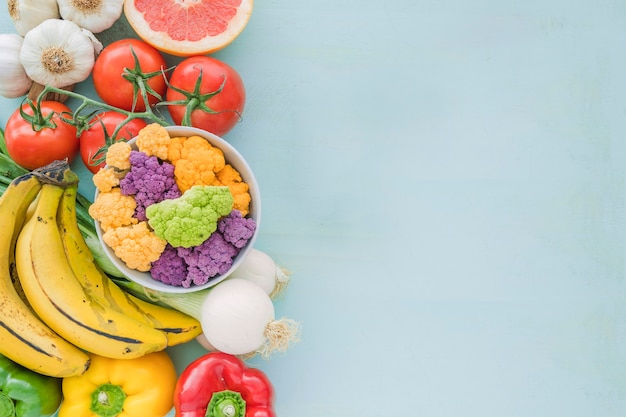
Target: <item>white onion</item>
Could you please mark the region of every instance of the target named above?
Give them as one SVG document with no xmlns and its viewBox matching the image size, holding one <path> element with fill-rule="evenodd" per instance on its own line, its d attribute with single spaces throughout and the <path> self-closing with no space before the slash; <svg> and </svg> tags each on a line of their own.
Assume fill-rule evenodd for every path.
<svg viewBox="0 0 626 417">
<path fill-rule="evenodd" d="M 237 268 L 229 275 L 229 279 L 243 279 L 253 282 L 258 285 L 268 294 L 272 293 L 276 285 L 276 277 L 277 267 L 273 259 L 267 254 L 255 248 L 251 248 Z"/>
<path fill-rule="evenodd" d="M 201 321 L 203 332 L 209 344 L 219 351 L 235 355 L 245 354 L 259 350 L 267 340 L 266 326 L 274 320 L 274 306 L 268 294 L 259 286 L 253 282 L 242 279 L 228 279 L 215 286 L 208 294 L 202 306 Z"/>
</svg>

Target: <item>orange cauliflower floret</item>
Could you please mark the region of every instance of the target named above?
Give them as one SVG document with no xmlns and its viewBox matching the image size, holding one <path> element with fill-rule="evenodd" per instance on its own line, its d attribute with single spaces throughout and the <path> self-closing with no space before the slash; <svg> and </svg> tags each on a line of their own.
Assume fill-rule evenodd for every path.
<svg viewBox="0 0 626 417">
<path fill-rule="evenodd" d="M 120 178 L 122 178 L 123 174 L 111 167 L 105 167 L 96 172 L 91 179 L 96 187 L 102 193 L 107 193 L 111 191 L 115 187 L 119 186 Z"/>
<path fill-rule="evenodd" d="M 126 170 L 130 169 L 130 156 L 131 148 L 130 144 L 124 141 L 119 141 L 109 146 L 107 151 L 106 158 L 106 164 L 111 167 L 117 168 L 119 170 Z"/>
<path fill-rule="evenodd" d="M 103 234 L 103 239 L 106 244 L 114 250 L 116 256 L 122 260 L 129 268 L 144 272 L 150 270 L 152 262 L 157 261 L 166 247 L 167 241 L 156 236 L 144 221 L 130 226 L 120 227 L 114 228 L 107 231 Z"/>
<path fill-rule="evenodd" d="M 226 164 L 223 169 L 222 169 L 216 173 L 216 178 L 212 185 L 221 185 L 228 186 L 232 195 L 234 200 L 233 209 L 239 210 L 244 218 L 248 214 L 251 197 L 249 193 L 249 188 L 248 184 L 244 182 L 239 172 L 229 164 Z"/>
<path fill-rule="evenodd" d="M 167 159 L 174 165 L 175 169 L 174 173 L 177 185 L 182 193 L 195 185 L 212 185 L 215 180 L 215 172 L 220 171 L 225 165 L 225 160 L 223 152 L 218 148 L 213 146 L 206 140 L 199 136 L 191 136 L 189 137 L 179 137 L 171 139 L 168 149 L 168 155 Z"/>
<path fill-rule="evenodd" d="M 133 197 L 122 195 L 119 186 L 108 192 L 99 193 L 95 200 L 88 210 L 91 217 L 95 220 L 99 222 L 103 231 L 123 226 L 132 225 L 137 223 L 137 219 L 133 217 L 136 207 L 136 203 Z"/>
<path fill-rule="evenodd" d="M 150 156 L 155 156 L 163 161 L 168 158 L 168 147 L 171 140 L 167 130 L 162 126 L 156 123 L 151 123 L 139 131 L 136 142 L 138 150 Z"/>
</svg>

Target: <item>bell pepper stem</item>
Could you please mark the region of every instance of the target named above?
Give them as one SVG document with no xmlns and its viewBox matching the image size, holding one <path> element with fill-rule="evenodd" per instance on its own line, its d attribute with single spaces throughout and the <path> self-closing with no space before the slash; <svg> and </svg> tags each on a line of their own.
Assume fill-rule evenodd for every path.
<svg viewBox="0 0 626 417">
<path fill-rule="evenodd" d="M 207 407 L 205 417 L 245 417 L 246 407 L 246 403 L 243 399 L 240 393 L 228 390 L 213 393 L 210 401 Z"/>
<path fill-rule="evenodd" d="M 12 399 L 4 392 L 0 392 L 0 417 L 15 417 L 16 415 L 15 405 Z"/>
<path fill-rule="evenodd" d="M 126 399 L 126 394 L 120 386 L 111 384 L 103 384 L 93 391 L 91 397 L 91 405 L 90 410 L 99 417 L 114 417 L 118 415 L 122 412 L 125 399 Z"/>
</svg>

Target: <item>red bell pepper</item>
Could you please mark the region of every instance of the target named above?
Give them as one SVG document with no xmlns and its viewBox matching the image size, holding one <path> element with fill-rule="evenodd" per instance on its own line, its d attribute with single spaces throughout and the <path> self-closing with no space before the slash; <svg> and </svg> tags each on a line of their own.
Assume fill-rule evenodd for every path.
<svg viewBox="0 0 626 417">
<path fill-rule="evenodd" d="M 274 389 L 267 377 L 263 372 L 257 369 L 247 367 L 243 361 L 235 356 L 219 352 L 211 352 L 200 357 L 191 363 L 184 369 L 177 382 L 174 397 L 174 404 L 176 412 L 176 417 L 277 417 L 273 410 Z"/>
</svg>

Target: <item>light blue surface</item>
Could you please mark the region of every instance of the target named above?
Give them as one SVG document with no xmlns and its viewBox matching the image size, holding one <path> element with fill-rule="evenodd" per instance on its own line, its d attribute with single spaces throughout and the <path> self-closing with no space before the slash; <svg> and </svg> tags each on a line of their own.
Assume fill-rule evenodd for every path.
<svg viewBox="0 0 626 417">
<path fill-rule="evenodd" d="M 484 417 L 620 417 L 626 415 L 626 310 L 624 272 L 624 179 L 626 116 L 626 3 L 616 0 L 479 1 L 258 0 L 247 29 L 231 46 L 215 55 L 240 71 L 249 94 L 243 122 L 225 137 L 247 158 L 261 184 L 264 212 L 258 245 L 294 273 L 286 296 L 276 303 L 277 313 L 302 322 L 302 339 L 287 354 L 250 362 L 266 371 L 276 388 L 276 413 L 281 417 L 357 416 Z M 171 349 L 179 368 L 204 351 L 195 345 Z M 0 122 L 4 124 L 17 101 L 1 100 Z M 6 11 L 2 11 L 2 26 L 8 31 Z M 87 84 L 77 90 L 92 92 Z M 81 190 L 91 190 L 86 179 Z"/>
</svg>

